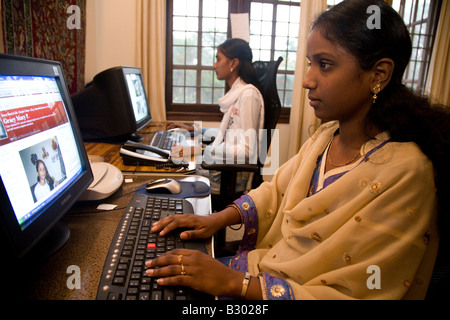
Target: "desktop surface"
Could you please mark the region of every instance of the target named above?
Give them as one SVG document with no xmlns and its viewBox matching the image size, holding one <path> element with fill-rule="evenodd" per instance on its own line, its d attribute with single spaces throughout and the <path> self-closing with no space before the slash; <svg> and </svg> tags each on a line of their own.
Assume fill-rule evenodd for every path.
<svg viewBox="0 0 450 320">
<path fill-rule="evenodd" d="M 62 220 L 70 229 L 71 233 L 69 241 L 60 251 L 42 262 L 34 261 L 27 263 L 21 268 L 16 268 L 16 272 L 20 274 L 19 280 L 14 280 L 13 286 L 9 290 L 8 299 L 15 300 L 19 299 L 46 300 L 95 300 L 103 268 L 112 239 L 126 207 L 138 188 L 147 182 L 160 178 L 153 175 L 128 175 L 124 174 L 125 181 L 133 180 L 131 182 L 125 183 L 116 193 L 106 200 L 99 202 L 81 202 L 75 205 Z M 206 215 L 210 214 L 210 197 L 192 198 L 188 199 L 192 204 L 196 213 Z M 174 176 L 174 178 L 190 181 L 204 181 L 205 178 L 194 176 Z M 101 211 L 96 208 L 101 204 L 108 204 L 117 205 L 116 209 L 109 211 Z M 76 288 L 78 274 L 80 289 Z"/>
</svg>

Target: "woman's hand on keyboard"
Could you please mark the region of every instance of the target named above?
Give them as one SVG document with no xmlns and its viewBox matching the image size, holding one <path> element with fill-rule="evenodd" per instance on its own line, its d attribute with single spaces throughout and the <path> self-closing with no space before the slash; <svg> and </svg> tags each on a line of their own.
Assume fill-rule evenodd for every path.
<svg viewBox="0 0 450 320">
<path fill-rule="evenodd" d="M 190 229 L 192 230 L 183 231 L 180 235 L 181 240 L 198 239 L 206 239 L 211 237 L 218 231 L 230 225 L 238 224 L 241 220 L 240 212 L 239 214 L 234 207 L 229 207 L 219 213 L 215 213 L 209 216 L 202 216 L 189 214 L 179 215 L 171 215 L 153 224 L 151 231 L 156 233 L 159 232 L 161 236 L 167 235 L 170 232 L 180 228 L 185 229 Z"/>
<path fill-rule="evenodd" d="M 167 130 L 179 128 L 186 130 L 190 132 L 193 132 L 194 130 L 194 126 L 192 125 L 182 123 L 178 122 L 174 122 L 172 123 L 168 123 L 167 126 Z"/>
<path fill-rule="evenodd" d="M 198 239 L 205 239 L 209 238 L 213 235 L 218 231 L 215 227 L 214 219 L 211 219 L 211 216 L 202 216 L 190 214 L 185 214 L 183 215 L 172 215 L 165 218 L 153 224 L 151 231 L 156 233 L 157 231 L 162 237 L 177 229 L 192 229 L 187 231 L 183 231 L 180 235 L 181 240 Z"/>
<path fill-rule="evenodd" d="M 224 296 L 239 299 L 242 288 L 244 273 L 232 269 L 212 257 L 198 251 L 192 250 L 179 249 L 171 251 L 155 259 L 146 262 L 147 271 L 146 272 L 147 276 L 155 278 L 160 286 L 184 286 L 215 296 Z M 262 299 L 261 288 L 258 278 L 252 278 L 250 284 L 248 293 L 246 297 L 255 300 Z"/>
</svg>

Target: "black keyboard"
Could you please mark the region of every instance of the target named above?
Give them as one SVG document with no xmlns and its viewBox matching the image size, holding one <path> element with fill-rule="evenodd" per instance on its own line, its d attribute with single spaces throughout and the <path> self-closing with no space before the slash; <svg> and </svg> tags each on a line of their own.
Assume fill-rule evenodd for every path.
<svg viewBox="0 0 450 320">
<path fill-rule="evenodd" d="M 150 231 L 153 223 L 171 214 L 178 214 L 193 213 L 193 207 L 187 200 L 157 197 L 136 193 L 126 209 L 112 241 L 103 270 L 97 294 L 97 300 L 186 300 L 211 299 L 212 297 L 185 287 L 162 287 L 157 284 L 156 279 L 147 277 L 145 262 L 174 249 L 182 248 L 202 251 L 207 254 L 206 241 L 181 241 L 177 232 L 162 237 Z"/>
<path fill-rule="evenodd" d="M 164 131 L 160 130 L 162 131 L 156 131 L 150 141 L 149 145 L 152 146 L 157 147 L 161 149 L 167 150 L 171 150 L 176 144 L 179 144 L 183 142 L 186 138 L 184 134 L 180 132 L 174 131 Z"/>
</svg>

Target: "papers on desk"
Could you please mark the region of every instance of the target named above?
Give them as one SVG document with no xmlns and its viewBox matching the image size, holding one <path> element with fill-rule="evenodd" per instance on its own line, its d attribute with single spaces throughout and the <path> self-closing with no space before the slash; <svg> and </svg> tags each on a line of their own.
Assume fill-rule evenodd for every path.
<svg viewBox="0 0 450 320">
<path fill-rule="evenodd" d="M 247 13 L 244 13 L 240 14 L 232 14 L 230 15 L 232 34 L 232 38 L 237 38 L 242 39 L 248 42 L 250 42 L 250 33 L 249 29 L 250 27 L 249 14 Z"/>
<path fill-rule="evenodd" d="M 106 211 L 111 211 L 117 208 L 117 205 L 107 204 L 102 204 L 97 207 L 97 210 Z"/>
</svg>

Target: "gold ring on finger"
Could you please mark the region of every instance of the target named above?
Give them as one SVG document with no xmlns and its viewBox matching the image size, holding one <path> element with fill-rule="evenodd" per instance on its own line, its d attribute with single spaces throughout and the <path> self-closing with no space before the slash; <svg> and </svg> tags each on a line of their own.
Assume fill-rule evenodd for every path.
<svg viewBox="0 0 450 320">
<path fill-rule="evenodd" d="M 183 255 L 179 255 L 178 258 L 177 262 L 178 260 L 178 264 L 182 265 Z"/>
<path fill-rule="evenodd" d="M 183 264 L 181 264 L 181 275 L 184 275 L 182 276 L 186 275 L 185 268 Z"/>
</svg>

